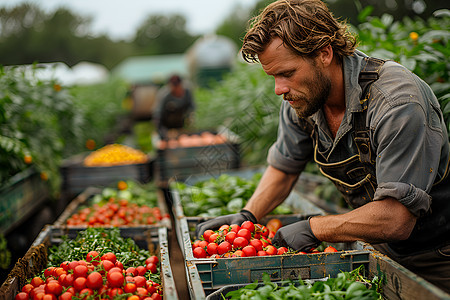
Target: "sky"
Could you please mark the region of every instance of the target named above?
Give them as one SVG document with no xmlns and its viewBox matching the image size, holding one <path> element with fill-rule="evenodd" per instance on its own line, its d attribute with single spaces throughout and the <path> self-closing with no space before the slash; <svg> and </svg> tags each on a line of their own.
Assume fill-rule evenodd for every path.
<svg viewBox="0 0 450 300">
<path fill-rule="evenodd" d="M 13 7 L 20 3 L 29 2 L 37 4 L 40 8 L 48 12 L 51 12 L 62 6 L 70 8 L 74 12 L 82 16 L 88 16 L 92 17 L 91 29 L 95 34 L 106 34 L 115 40 L 132 38 L 136 30 L 149 15 L 156 14 L 173 14 L 177 13 L 185 16 L 187 21 L 187 30 L 192 34 L 205 34 L 212 33 L 216 28 L 233 10 L 238 5 L 243 8 L 252 8 L 257 1 L 255 0 L 125 0 L 17 0 L 0 0 L 0 7 Z"/>
</svg>

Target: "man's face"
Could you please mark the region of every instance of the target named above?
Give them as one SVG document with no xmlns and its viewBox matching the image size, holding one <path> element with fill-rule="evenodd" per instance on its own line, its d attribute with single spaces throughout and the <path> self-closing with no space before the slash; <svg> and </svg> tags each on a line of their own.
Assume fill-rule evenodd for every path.
<svg viewBox="0 0 450 300">
<path fill-rule="evenodd" d="M 284 100 L 289 101 L 291 107 L 295 109 L 296 113 L 299 117 L 306 117 L 310 116 L 319 110 L 325 103 L 330 94 L 331 86 L 331 81 L 316 64 L 314 60 L 303 58 L 297 55 L 283 45 L 281 39 L 275 37 L 265 50 L 258 57 L 265 72 L 275 78 L 275 93 L 278 95 L 283 95 Z"/>
</svg>

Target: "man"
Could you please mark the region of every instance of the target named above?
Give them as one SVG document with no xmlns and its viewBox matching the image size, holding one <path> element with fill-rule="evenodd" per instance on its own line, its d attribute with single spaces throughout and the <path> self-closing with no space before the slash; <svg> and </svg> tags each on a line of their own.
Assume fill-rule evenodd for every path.
<svg viewBox="0 0 450 300">
<path fill-rule="evenodd" d="M 321 242 L 351 242 L 359 240 L 371 243 L 378 249 L 446 291 L 450 292 L 450 203 L 449 146 L 447 131 L 439 105 L 429 86 L 405 68 L 394 62 L 371 59 L 357 50 L 355 38 L 347 31 L 345 24 L 338 22 L 320 0 L 279 0 L 269 5 L 253 22 L 243 41 L 242 53 L 245 60 L 251 62 L 259 61 L 267 74 L 275 78 L 275 93 L 284 97 L 281 107 L 278 137 L 268 154 L 268 166 L 254 194 L 240 213 L 216 218 L 198 225 L 197 234 L 209 228 L 216 229 L 222 224 L 239 224 L 246 220 L 256 222 L 285 200 L 308 161 L 314 159 L 323 174 L 334 182 L 354 210 L 346 214 L 318 216 L 279 228 L 272 243 L 304 251 L 316 246 Z"/>
<path fill-rule="evenodd" d="M 179 129 L 184 127 L 187 119 L 189 118 L 190 114 L 195 108 L 193 97 L 189 88 L 183 84 L 181 77 L 178 75 L 173 75 L 169 78 L 167 86 L 162 87 L 157 96 L 157 103 L 155 111 L 153 114 L 153 119 L 161 138 L 167 138 L 168 129 Z"/>
</svg>

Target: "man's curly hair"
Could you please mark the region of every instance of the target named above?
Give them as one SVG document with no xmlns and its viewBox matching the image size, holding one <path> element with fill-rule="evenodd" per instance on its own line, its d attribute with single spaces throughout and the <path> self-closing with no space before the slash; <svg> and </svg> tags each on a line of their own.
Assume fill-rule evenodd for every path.
<svg viewBox="0 0 450 300">
<path fill-rule="evenodd" d="M 345 22 L 341 22 L 336 19 L 321 0 L 279 0 L 270 4 L 257 16 L 251 20 L 250 28 L 244 38 L 241 50 L 244 60 L 248 62 L 258 62 L 258 54 L 262 53 L 273 38 L 278 37 L 283 41 L 284 45 L 299 55 L 312 58 L 318 54 L 318 50 L 326 46 L 331 45 L 336 56 L 342 61 L 343 56 L 351 55 L 355 49 L 357 44 L 356 37 L 349 31 Z"/>
</svg>

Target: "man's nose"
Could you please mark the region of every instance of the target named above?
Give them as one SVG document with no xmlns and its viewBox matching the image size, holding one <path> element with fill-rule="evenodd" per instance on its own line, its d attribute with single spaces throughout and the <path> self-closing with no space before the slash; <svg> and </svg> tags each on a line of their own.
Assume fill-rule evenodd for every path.
<svg viewBox="0 0 450 300">
<path fill-rule="evenodd" d="M 276 95 L 281 95 L 285 94 L 289 92 L 289 88 L 281 81 L 283 80 L 275 80 L 275 91 Z"/>
</svg>

